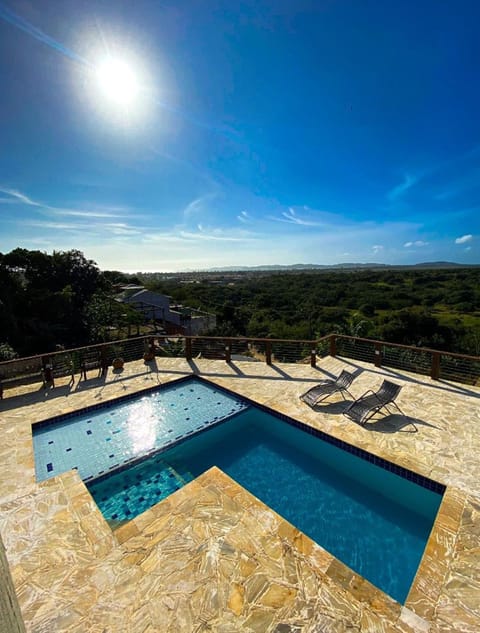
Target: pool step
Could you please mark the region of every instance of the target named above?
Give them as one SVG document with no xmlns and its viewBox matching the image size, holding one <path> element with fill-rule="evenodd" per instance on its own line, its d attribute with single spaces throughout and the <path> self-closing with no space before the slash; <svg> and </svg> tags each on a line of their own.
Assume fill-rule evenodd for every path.
<svg viewBox="0 0 480 633">
<path fill-rule="evenodd" d="M 170 464 L 162 461 L 162 465 L 166 470 L 172 474 L 180 485 L 183 486 L 194 479 L 193 475 L 189 471 L 185 471 L 182 475 Z"/>
</svg>

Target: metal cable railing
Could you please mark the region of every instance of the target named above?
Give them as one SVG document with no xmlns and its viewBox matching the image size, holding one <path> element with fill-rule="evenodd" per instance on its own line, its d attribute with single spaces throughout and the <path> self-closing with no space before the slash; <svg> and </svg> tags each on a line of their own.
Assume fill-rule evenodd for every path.
<svg viewBox="0 0 480 633">
<path fill-rule="evenodd" d="M 442 354 L 440 360 L 440 375 L 442 379 L 451 381 L 480 386 L 480 358 L 478 361 L 455 356 L 450 356 Z"/>
<path fill-rule="evenodd" d="M 405 349 L 384 345 L 382 351 L 382 365 L 385 366 L 404 370 L 424 375 L 430 375 L 432 363 L 431 354 L 420 349 Z"/>
<path fill-rule="evenodd" d="M 337 337 L 336 342 L 336 351 L 337 355 L 344 356 L 353 359 L 369 363 L 374 363 L 375 351 L 374 345 L 370 341 L 363 339 Z"/>
<path fill-rule="evenodd" d="M 332 334 L 315 341 L 310 340 L 257 339 L 245 337 L 226 338 L 176 335 L 166 336 L 145 336 L 120 340 L 8 361 L 0 362 L 0 396 L 6 386 L 34 383 L 44 379 L 50 370 L 54 377 L 71 375 L 96 366 L 103 372 L 120 356 L 126 363 L 148 357 L 149 353 L 159 357 L 184 358 L 201 358 L 234 362 L 254 360 L 268 363 L 292 363 L 315 364 L 317 359 L 328 355 L 345 357 L 367 363 L 372 363 L 378 367 L 385 366 L 442 379 L 480 386 L 480 356 L 470 356 L 343 335 Z"/>
</svg>

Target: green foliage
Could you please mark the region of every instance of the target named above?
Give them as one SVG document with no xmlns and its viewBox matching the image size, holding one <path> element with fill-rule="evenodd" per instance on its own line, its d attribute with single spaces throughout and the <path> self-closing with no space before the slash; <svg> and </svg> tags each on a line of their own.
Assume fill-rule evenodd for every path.
<svg viewBox="0 0 480 633">
<path fill-rule="evenodd" d="M 0 324 L 8 342 L 22 355 L 26 355 L 53 350 L 56 345 L 70 347 L 89 342 L 89 330 L 85 323 L 84 315 L 85 307 L 97 291 L 107 287 L 107 283 L 94 262 L 86 259 L 80 251 L 54 252 L 50 254 L 18 248 L 0 257 Z"/>
<path fill-rule="evenodd" d="M 331 272 L 259 273 L 209 275 L 200 273 L 185 283 L 158 274 L 139 276 L 150 289 L 171 295 L 179 302 L 216 313 L 218 328 L 213 334 L 221 336 L 242 335 L 256 337 L 311 339 L 335 332 L 361 337 L 377 338 L 399 343 L 429 346 L 457 352 L 478 354 L 476 340 L 480 340 L 480 272 L 478 268 L 446 270 L 375 270 Z"/>
<path fill-rule="evenodd" d="M 129 283 L 142 283 L 152 290 L 172 296 L 175 302 L 217 314 L 217 328 L 211 335 L 310 340 L 334 332 L 407 344 L 420 345 L 468 354 L 478 355 L 480 346 L 480 272 L 478 268 L 446 270 L 374 270 L 327 272 L 200 274 L 190 276 L 155 274 L 131 276 L 115 271 L 102 272 L 79 251 L 55 252 L 50 255 L 39 251 L 16 249 L 0 257 L 0 328 L 2 339 L 22 356 L 54 350 L 56 345 L 68 347 L 103 341 L 112 335 L 112 328 L 125 336 L 132 326 L 142 323 L 142 317 L 129 306 L 114 301 L 114 286 Z"/>
<path fill-rule="evenodd" d="M 6 361 L 15 359 L 18 355 L 12 347 L 7 343 L 0 343 L 0 361 Z"/>
</svg>

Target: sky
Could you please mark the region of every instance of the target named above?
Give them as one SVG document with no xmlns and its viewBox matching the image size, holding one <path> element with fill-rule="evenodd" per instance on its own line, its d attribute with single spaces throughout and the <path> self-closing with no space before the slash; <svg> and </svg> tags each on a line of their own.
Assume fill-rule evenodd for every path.
<svg viewBox="0 0 480 633">
<path fill-rule="evenodd" d="M 411 264 L 432 261 L 480 264 L 480 37 L 480 2 L 476 0 L 145 0 L 0 0 L 0 253 L 19 247 L 48 252 L 78 249 L 104 269 L 132 272 L 197 270 L 223 266 L 359 263 Z"/>
</svg>

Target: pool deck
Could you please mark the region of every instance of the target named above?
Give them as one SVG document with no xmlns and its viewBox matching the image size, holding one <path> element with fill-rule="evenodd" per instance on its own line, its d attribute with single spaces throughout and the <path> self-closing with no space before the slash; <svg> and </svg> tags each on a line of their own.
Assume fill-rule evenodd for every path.
<svg viewBox="0 0 480 633">
<path fill-rule="evenodd" d="M 26 387 L 8 390 L 0 404 L 0 531 L 26 628 L 30 632 L 178 633 L 195 632 L 311 633 L 321 631 L 427 632 L 480 632 L 480 389 L 329 356 L 319 361 L 316 369 L 304 364 L 267 364 L 247 361 L 160 359 L 147 367 L 142 361 L 127 363 L 122 373 L 112 373 L 70 385 L 58 380 L 55 389 L 32 391 Z M 369 452 L 448 486 L 421 564 L 405 606 L 400 605 L 334 558 L 215 467 L 138 517 L 112 532 L 75 470 L 41 483 L 35 483 L 31 423 L 165 383 L 193 373 Z M 384 377 L 404 385 L 398 401 L 404 412 L 414 420 L 419 432 L 400 415 L 387 416 L 362 427 L 341 415 L 345 403 L 335 395 L 313 411 L 297 397 L 321 378 L 336 376 L 343 367 L 360 372 L 351 389 L 354 397 L 380 385 Z"/>
</svg>

